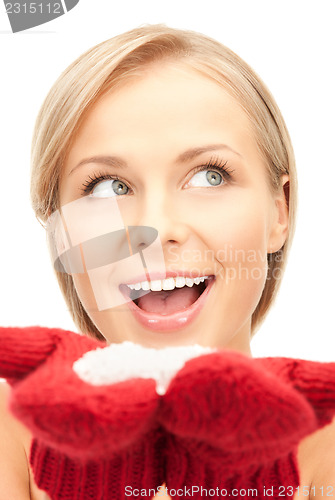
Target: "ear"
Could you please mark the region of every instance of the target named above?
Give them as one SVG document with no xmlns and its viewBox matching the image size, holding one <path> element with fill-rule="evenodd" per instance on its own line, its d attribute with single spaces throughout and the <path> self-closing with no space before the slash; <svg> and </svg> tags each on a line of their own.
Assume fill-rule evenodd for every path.
<svg viewBox="0 0 335 500">
<path fill-rule="evenodd" d="M 282 175 L 280 180 L 281 184 L 278 194 L 275 195 L 275 213 L 269 237 L 268 244 L 267 253 L 274 253 L 278 251 L 284 244 L 287 238 L 288 232 L 289 210 L 289 176 L 285 174 L 286 175 Z"/>
</svg>

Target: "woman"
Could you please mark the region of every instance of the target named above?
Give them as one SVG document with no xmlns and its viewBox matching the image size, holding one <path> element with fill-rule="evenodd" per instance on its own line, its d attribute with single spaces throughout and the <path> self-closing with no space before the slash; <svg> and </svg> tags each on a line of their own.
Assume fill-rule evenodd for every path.
<svg viewBox="0 0 335 500">
<path fill-rule="evenodd" d="M 155 348 L 192 344 L 236 350 L 250 356 L 250 339 L 264 319 L 278 291 L 294 229 L 296 196 L 296 177 L 292 147 L 283 119 L 271 95 L 257 76 L 241 59 L 220 44 L 202 35 L 160 26 L 149 26 L 134 30 L 103 43 L 84 54 L 65 71 L 48 95 L 38 117 L 33 145 L 32 200 L 37 217 L 46 224 L 58 280 L 77 327 L 85 334 L 116 344 L 125 340 Z M 1 477 L 6 478 L 1 491 L 3 498 L 45 498 L 36 486 L 27 459 L 32 436 L 6 410 L 7 387 L 2 386 Z M 321 497 L 321 489 L 335 484 L 334 455 L 328 444 L 335 434 L 334 425 L 329 425 L 301 442 L 298 455 L 300 485 L 308 488 L 303 495 Z M 108 256 L 101 254 L 98 260 L 88 265 L 87 241 L 93 242 L 94 256 L 103 244 L 103 237 L 111 234 Z M 129 253 L 119 251 L 125 241 L 129 242 Z M 97 207 L 94 218 L 90 219 L 92 203 Z M 59 219 L 67 236 L 59 235 Z"/>
</svg>

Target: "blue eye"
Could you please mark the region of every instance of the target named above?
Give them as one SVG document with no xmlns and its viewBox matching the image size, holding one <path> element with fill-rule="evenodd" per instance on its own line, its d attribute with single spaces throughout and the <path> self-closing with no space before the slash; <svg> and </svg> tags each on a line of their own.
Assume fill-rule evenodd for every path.
<svg viewBox="0 0 335 500">
<path fill-rule="evenodd" d="M 119 179 L 112 178 L 108 176 L 104 175 L 99 175 L 92 177 L 90 176 L 88 180 L 83 184 L 84 188 L 82 190 L 84 194 L 88 194 L 93 197 L 107 198 L 112 197 L 128 194 L 129 190 L 128 186 L 124 182 Z"/>
<path fill-rule="evenodd" d="M 91 192 L 91 196 L 98 197 L 102 197 L 104 198 L 116 196 L 123 195 L 128 193 L 129 189 L 124 182 L 119 180 L 115 179 L 113 180 L 108 180 L 100 182 L 93 188 Z"/>
<path fill-rule="evenodd" d="M 86 181 L 82 185 L 81 191 L 83 192 L 83 195 L 87 195 L 98 198 L 107 198 L 126 195 L 133 194 L 132 189 L 128 187 L 127 183 L 120 179 L 108 174 L 99 173 L 90 175 Z M 227 162 L 221 162 L 217 160 L 211 160 L 206 165 L 202 165 L 198 167 L 188 183 L 187 183 L 186 187 L 215 187 L 232 183 L 232 174 L 234 171 L 227 167 Z"/>
<path fill-rule="evenodd" d="M 214 170 L 210 170 L 207 168 L 200 171 L 195 174 L 189 182 L 188 185 L 195 187 L 200 187 L 217 186 L 223 184 L 224 180 L 221 174 Z"/>
</svg>

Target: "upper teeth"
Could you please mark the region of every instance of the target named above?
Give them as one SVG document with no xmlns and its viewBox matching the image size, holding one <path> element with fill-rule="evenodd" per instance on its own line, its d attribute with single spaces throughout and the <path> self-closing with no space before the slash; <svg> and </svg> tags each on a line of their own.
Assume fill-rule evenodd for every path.
<svg viewBox="0 0 335 500">
<path fill-rule="evenodd" d="M 172 290 L 175 288 L 181 288 L 185 286 L 191 287 L 195 284 L 199 285 L 198 284 L 208 278 L 208 276 L 204 276 L 200 277 L 193 278 L 178 277 L 174 278 L 173 277 L 161 280 L 145 281 L 133 284 L 126 284 L 132 290 L 148 290 L 155 291 L 168 290 Z"/>
</svg>

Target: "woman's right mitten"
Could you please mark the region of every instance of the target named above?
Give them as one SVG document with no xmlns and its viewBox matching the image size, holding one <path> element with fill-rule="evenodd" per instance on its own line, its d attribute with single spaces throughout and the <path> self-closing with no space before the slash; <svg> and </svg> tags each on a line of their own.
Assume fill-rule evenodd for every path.
<svg viewBox="0 0 335 500">
<path fill-rule="evenodd" d="M 74 364 L 90 351 L 105 349 L 107 345 L 72 332 L 37 327 L 25 328 L 0 328 L 0 376 L 5 377 L 12 387 L 10 407 L 13 413 L 31 432 L 33 437 L 30 458 L 37 486 L 47 492 L 52 500 L 104 500 L 128 498 L 129 488 L 148 489 L 157 489 L 164 481 L 161 451 L 163 447 L 161 430 L 156 420 L 159 397 L 156 392 L 155 380 L 150 379 L 134 378 L 104 385 L 95 385 L 84 380 L 75 372 Z"/>
</svg>

